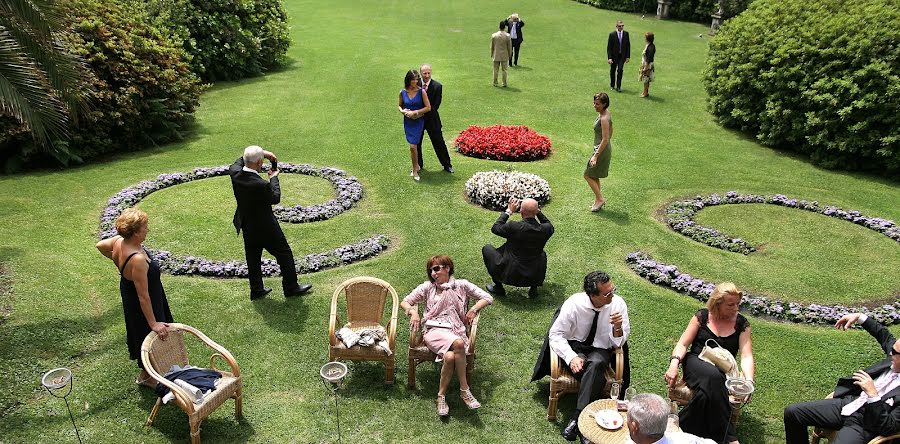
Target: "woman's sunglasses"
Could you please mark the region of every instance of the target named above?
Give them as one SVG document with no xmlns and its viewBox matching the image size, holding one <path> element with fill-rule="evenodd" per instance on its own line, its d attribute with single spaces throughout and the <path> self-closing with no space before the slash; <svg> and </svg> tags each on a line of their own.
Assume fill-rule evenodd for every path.
<svg viewBox="0 0 900 444">
<path fill-rule="evenodd" d="M 436 273 L 442 271 L 440 270 L 447 266 L 445 265 L 437 265 L 430 267 L 430 271 Z"/>
</svg>

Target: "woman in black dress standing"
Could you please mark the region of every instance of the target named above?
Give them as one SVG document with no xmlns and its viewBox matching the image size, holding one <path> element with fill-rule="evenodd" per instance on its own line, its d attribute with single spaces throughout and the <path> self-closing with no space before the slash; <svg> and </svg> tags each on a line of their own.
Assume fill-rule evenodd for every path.
<svg viewBox="0 0 900 444">
<path fill-rule="evenodd" d="M 128 347 L 130 359 L 137 360 L 141 371 L 135 382 L 140 385 L 155 386 L 140 360 L 140 348 L 146 336 L 153 330 L 164 340 L 168 337 L 168 322 L 174 322 L 172 317 L 161 281 L 159 263 L 141 246 L 148 234 L 148 217 L 146 213 L 136 208 L 130 208 L 123 211 L 115 223 L 119 235 L 97 242 L 96 247 L 101 253 L 115 263 L 120 272 L 120 293 L 122 298 Z"/>
<path fill-rule="evenodd" d="M 728 391 L 725 386 L 725 375 L 718 367 L 698 358 L 708 339 L 712 339 L 736 357 L 740 350 L 740 366 L 745 378 L 752 381 L 755 375 L 755 367 L 751 341 L 751 329 L 748 321 L 738 311 L 743 293 L 732 283 L 725 282 L 716 286 L 707 302 L 707 308 L 699 310 L 693 317 L 674 349 L 665 378 L 667 385 L 671 388 L 677 379 L 679 363 L 683 364 L 683 375 L 685 383 L 694 391 L 694 396 L 678 416 L 682 431 L 719 442 L 738 443 L 734 427 L 730 422 L 731 410 Z M 710 346 L 715 347 L 710 340 Z"/>
</svg>

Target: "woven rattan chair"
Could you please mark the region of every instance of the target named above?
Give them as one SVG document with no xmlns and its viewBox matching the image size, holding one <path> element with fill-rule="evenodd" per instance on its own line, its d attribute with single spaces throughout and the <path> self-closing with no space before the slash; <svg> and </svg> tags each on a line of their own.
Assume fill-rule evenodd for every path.
<svg viewBox="0 0 900 444">
<path fill-rule="evenodd" d="M 371 277 L 356 277 L 339 284 L 332 297 L 329 326 L 329 359 L 333 361 L 347 360 L 354 361 L 382 361 L 385 366 L 385 384 L 392 384 L 394 380 L 396 349 L 395 345 L 398 309 L 398 295 L 392 286 L 383 280 Z M 347 310 L 347 323 L 343 325 L 354 331 L 373 328 L 385 330 L 391 354 L 378 347 L 364 347 L 356 345 L 348 349 L 336 336 L 338 321 L 337 309 L 339 297 L 345 295 Z M 389 322 L 383 326 L 384 308 L 389 294 L 391 298 L 391 313 Z"/>
<path fill-rule="evenodd" d="M 191 444 L 200 444 L 200 426 L 203 420 L 228 399 L 235 399 L 235 417 L 242 418 L 242 380 L 238 364 L 230 352 L 193 327 L 178 323 L 169 323 L 169 334 L 166 340 L 162 341 L 154 331 L 148 334 L 141 346 L 141 359 L 146 371 L 154 380 L 170 389 L 174 395 L 174 403 L 187 414 L 189 419 Z M 189 394 L 184 389 L 162 376 L 174 365 L 185 366 L 190 365 L 184 339 L 184 332 L 189 332 L 214 351 L 209 360 L 209 367 L 223 374 L 214 391 L 205 397 L 201 403 L 195 404 Z M 162 405 L 161 397 L 154 406 L 145 425 L 151 426 Z M 214 364 L 216 357 L 223 358 L 231 368 L 230 372 L 217 369 Z"/>
<path fill-rule="evenodd" d="M 668 394 L 669 400 L 675 402 L 679 407 L 683 407 L 687 405 L 693 397 L 694 393 L 687 385 L 683 384 L 681 370 L 679 373 L 672 387 L 668 388 Z M 729 395 L 729 401 L 732 407 L 730 421 L 733 425 L 737 426 L 738 424 L 744 402 L 737 400 L 731 395 Z"/>
<path fill-rule="evenodd" d="M 408 354 L 409 358 L 408 363 L 408 387 L 412 389 L 416 388 L 415 375 L 416 369 L 418 364 L 424 362 L 434 362 L 437 356 L 424 344 L 422 330 L 418 329 L 415 331 L 411 330 L 410 334 Z M 471 324 L 466 327 L 469 343 L 469 348 L 466 355 L 467 366 L 466 367 L 466 378 L 470 385 L 473 380 L 471 376 L 475 365 L 476 341 L 478 324 L 480 317 L 480 313 L 477 313 Z"/>
<path fill-rule="evenodd" d="M 836 430 L 830 430 L 819 427 L 815 427 L 813 431 L 811 442 L 813 444 L 819 444 L 821 439 L 824 439 L 831 443 L 836 438 L 837 432 Z M 888 436 L 879 436 L 869 441 L 869 444 L 882 444 L 896 442 L 900 442 L 900 433 L 899 433 Z M 832 392 L 825 398 L 828 399 L 832 398 L 834 393 Z"/>
<path fill-rule="evenodd" d="M 577 393 L 580 385 L 579 382 L 569 370 L 562 359 L 551 350 L 549 350 L 550 356 L 550 391 L 547 415 L 548 421 L 555 421 L 557 417 L 557 407 L 559 399 L 562 395 L 570 393 Z M 615 381 L 621 384 L 623 380 L 624 372 L 624 353 L 622 348 L 614 348 L 615 357 L 614 362 L 615 368 L 610 367 L 606 369 L 605 375 L 606 379 L 606 384 L 603 390 L 603 394 L 608 397 L 611 384 Z"/>
</svg>

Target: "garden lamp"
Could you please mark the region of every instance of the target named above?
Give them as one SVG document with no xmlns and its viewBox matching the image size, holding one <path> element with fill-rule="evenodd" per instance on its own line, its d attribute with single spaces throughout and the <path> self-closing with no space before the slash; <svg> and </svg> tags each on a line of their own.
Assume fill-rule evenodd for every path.
<svg viewBox="0 0 900 444">
<path fill-rule="evenodd" d="M 64 399 L 69 415 L 77 436 L 79 443 L 82 443 L 72 412 L 67 399 L 73 388 L 74 384 L 72 372 L 66 368 L 56 368 L 45 373 L 41 379 L 41 384 L 47 389 L 49 393 L 55 397 Z M 59 395 L 66 386 L 69 386 L 65 394 Z"/>
<path fill-rule="evenodd" d="M 320 370 L 320 376 L 326 388 L 330 388 L 335 400 L 336 424 L 339 437 L 339 443 L 342 443 L 342 439 L 339 420 L 338 391 L 342 384 L 344 379 L 348 373 L 348 368 L 344 363 L 333 361 L 334 362 L 329 362 L 322 366 Z"/>
</svg>

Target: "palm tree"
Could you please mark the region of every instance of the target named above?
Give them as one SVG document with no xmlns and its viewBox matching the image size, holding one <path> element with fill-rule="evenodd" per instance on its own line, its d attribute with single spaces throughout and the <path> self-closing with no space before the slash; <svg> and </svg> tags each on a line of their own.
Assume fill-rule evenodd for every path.
<svg viewBox="0 0 900 444">
<path fill-rule="evenodd" d="M 70 119 L 85 105 L 84 92 L 77 89 L 85 85 L 85 67 L 80 58 L 67 52 L 62 46 L 58 33 L 61 28 L 62 16 L 56 3 L 52 0 L 0 0 L 0 113 L 11 116 L 23 124 L 31 133 L 38 145 L 46 149 L 59 160 L 65 163 L 70 157 L 63 145 L 54 148 L 53 140 L 66 139 Z"/>
</svg>

